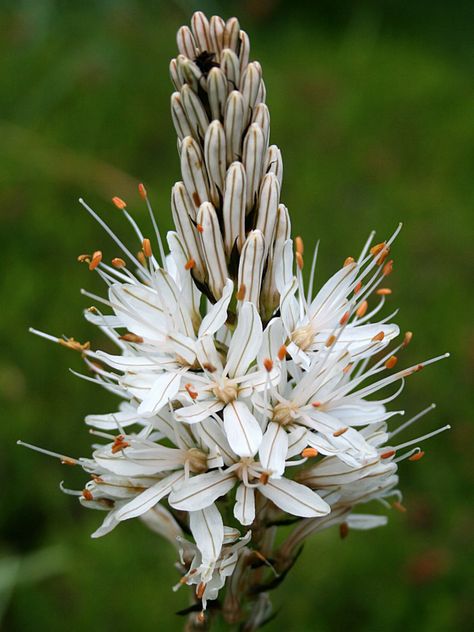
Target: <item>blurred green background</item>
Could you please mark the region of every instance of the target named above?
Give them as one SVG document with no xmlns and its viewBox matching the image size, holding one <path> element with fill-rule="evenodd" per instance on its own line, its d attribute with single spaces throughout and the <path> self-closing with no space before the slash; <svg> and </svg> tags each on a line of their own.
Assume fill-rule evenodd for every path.
<svg viewBox="0 0 474 632">
<path fill-rule="evenodd" d="M 391 513 L 389 527 L 368 533 L 355 532 L 342 542 L 334 530 L 315 537 L 274 599 L 281 612 L 268 631 L 411 630 L 428 631 L 474 630 L 472 555 L 473 513 L 473 427 L 469 397 L 474 359 L 472 318 L 474 98 L 472 80 L 472 2 L 278 2 L 274 0 L 231 2 L 88 1 L 4 0 L 0 4 L 0 172 L 2 277 L 0 389 L 4 438 L 0 442 L 1 509 L 0 520 L 0 615 L 5 630 L 180 630 L 184 622 L 173 613 L 188 604 L 186 593 L 170 591 L 177 578 L 172 549 L 138 522 L 124 523 L 108 536 L 95 542 L 88 537 L 103 517 L 59 492 L 58 481 L 81 490 L 84 479 L 80 472 L 14 445 L 18 438 L 75 456 L 88 455 L 91 439 L 81 421 L 88 412 L 107 412 L 115 406 L 114 398 L 69 374 L 68 367 L 82 368 L 79 356 L 27 334 L 28 325 L 104 346 L 102 337 L 82 320 L 81 310 L 90 304 L 78 293 L 81 287 L 100 292 L 100 282 L 75 260 L 78 254 L 100 248 L 108 259 L 118 254 L 112 243 L 80 208 L 76 199 L 83 195 L 123 235 L 130 236 L 110 202 L 112 194 L 123 197 L 138 218 L 147 219 L 135 185 L 142 180 L 147 186 L 164 230 L 170 228 L 169 189 L 179 175 L 174 132 L 170 123 L 168 61 L 175 53 L 175 31 L 197 9 L 239 17 L 252 42 L 252 57 L 262 61 L 272 119 L 272 140 L 282 148 L 285 165 L 283 200 L 292 212 L 294 234 L 302 233 L 308 246 L 321 238 L 318 282 L 333 272 L 348 255 L 355 255 L 370 229 L 375 228 L 382 239 L 402 220 L 405 226 L 396 244 L 391 306 L 400 306 L 399 324 L 416 333 L 404 361 L 414 363 L 450 349 L 453 357 L 411 378 L 402 397 L 403 406 L 414 413 L 435 399 L 439 407 L 417 428 L 420 433 L 450 422 L 454 430 L 427 442 L 425 459 L 400 467 L 407 514 Z"/>
</svg>

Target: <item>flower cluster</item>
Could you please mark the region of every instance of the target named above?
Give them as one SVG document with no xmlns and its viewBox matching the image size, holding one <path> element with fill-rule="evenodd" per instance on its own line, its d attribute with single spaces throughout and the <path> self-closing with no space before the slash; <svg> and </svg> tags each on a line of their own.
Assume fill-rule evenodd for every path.
<svg viewBox="0 0 474 632">
<path fill-rule="evenodd" d="M 270 144 L 270 118 L 260 63 L 249 61 L 249 40 L 236 19 L 207 18 L 199 11 L 177 34 L 179 54 L 169 65 L 175 91 L 171 97 L 171 114 L 177 134 L 182 180 L 172 188 L 171 205 L 176 230 L 167 234 L 167 256 L 144 185 L 138 189 L 149 210 L 156 235 L 156 246 L 144 235 L 121 198 L 112 201 L 130 223 L 141 249 L 135 255 L 82 199 L 81 204 L 106 229 L 125 254 L 106 264 L 100 251 L 79 257 L 107 284 L 107 299 L 84 292 L 96 302 L 84 315 L 116 345 L 117 353 L 96 352 L 72 339 L 39 334 L 80 352 L 91 374 L 82 376 L 119 396 L 122 402 L 115 413 L 89 415 L 85 422 L 102 442 L 95 445 L 91 458 L 60 457 L 64 462 L 80 465 L 91 477 L 82 492 L 75 492 L 84 506 L 104 510 L 107 516 L 92 537 L 103 536 L 123 521 L 138 517 L 177 546 L 180 552 L 181 584 L 195 585 L 196 611 L 206 608 L 230 577 L 222 610 L 228 621 L 241 621 L 245 598 L 252 600 L 252 630 L 268 616 L 267 584 L 261 572 L 267 568 L 280 576 L 291 566 L 305 537 L 329 526 L 339 525 L 343 536 L 349 528 L 368 529 L 385 523 L 385 516 L 354 513 L 357 506 L 374 499 L 402 509 L 396 466 L 401 459 L 419 460 L 423 453 L 413 440 L 398 445 L 393 437 L 434 407 L 430 406 L 397 429 L 389 430 L 387 421 L 404 411 L 386 409 L 403 388 L 405 379 L 439 357 L 395 372 L 398 355 L 411 340 L 410 331 L 392 346 L 400 331 L 391 316 L 376 320 L 391 292 L 386 283 L 392 271 L 391 246 L 400 228 L 386 241 L 373 245 L 371 235 L 357 259 L 348 257 L 332 277 L 314 293 L 315 251 L 307 292 L 303 284 L 304 246 L 301 238 L 291 239 L 288 209 L 280 201 L 283 170 L 280 148 Z M 276 525 L 295 521 L 292 532 L 277 550 L 273 547 Z"/>
</svg>

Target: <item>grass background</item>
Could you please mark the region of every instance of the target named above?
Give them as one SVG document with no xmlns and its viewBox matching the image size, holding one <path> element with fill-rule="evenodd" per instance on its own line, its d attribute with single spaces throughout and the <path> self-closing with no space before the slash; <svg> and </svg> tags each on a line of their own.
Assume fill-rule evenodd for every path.
<svg viewBox="0 0 474 632">
<path fill-rule="evenodd" d="M 412 363 L 450 349 L 453 357 L 411 378 L 402 397 L 403 406 L 413 413 L 436 399 L 439 408 L 424 420 L 422 433 L 449 422 L 454 430 L 427 443 L 424 461 L 401 466 L 401 481 L 408 513 L 391 515 L 389 527 L 368 533 L 352 533 L 344 542 L 331 530 L 310 542 L 291 576 L 273 597 L 281 612 L 268 631 L 408 630 L 426 631 L 471 630 L 474 625 L 472 560 L 473 506 L 473 428 L 469 395 L 474 361 L 472 320 L 473 160 L 472 10 L 469 2 L 303 2 L 213 2 L 107 1 L 3 0 L 0 4 L 0 138 L 0 195 L 2 272 L 0 390 L 2 404 L 0 550 L 0 616 L 7 631 L 52 630 L 180 630 L 183 622 L 172 613 L 188 603 L 184 592 L 172 593 L 174 551 L 137 522 L 126 523 L 98 542 L 88 537 L 103 517 L 58 492 L 59 480 L 80 489 L 84 480 L 81 473 L 15 446 L 18 438 L 71 455 L 88 455 L 90 439 L 81 421 L 88 412 L 105 412 L 115 405 L 114 398 L 71 376 L 68 367 L 81 368 L 78 356 L 26 334 L 29 325 L 103 345 L 103 339 L 82 320 L 81 310 L 89 305 L 78 289 L 101 290 L 98 280 L 75 262 L 76 254 L 101 248 L 108 259 L 118 254 L 110 241 L 80 208 L 76 199 L 82 195 L 123 235 L 129 235 L 109 200 L 113 194 L 126 198 L 138 219 L 146 216 L 135 189 L 138 180 L 146 183 L 164 230 L 170 228 L 169 190 L 180 175 L 169 111 L 168 60 L 175 52 L 175 31 L 198 8 L 227 17 L 236 12 L 252 40 L 252 57 L 262 61 L 272 119 L 272 138 L 283 150 L 285 169 L 283 199 L 292 213 L 294 234 L 302 234 L 308 246 L 321 238 L 319 282 L 333 272 L 348 255 L 355 254 L 372 227 L 383 238 L 402 220 L 405 226 L 396 244 L 391 304 L 400 308 L 398 323 L 416 334 L 404 360 Z"/>
</svg>

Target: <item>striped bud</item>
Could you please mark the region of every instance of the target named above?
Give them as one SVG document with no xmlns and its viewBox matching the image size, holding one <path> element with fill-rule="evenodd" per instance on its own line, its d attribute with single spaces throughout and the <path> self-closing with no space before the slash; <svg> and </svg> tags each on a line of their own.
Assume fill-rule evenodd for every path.
<svg viewBox="0 0 474 632">
<path fill-rule="evenodd" d="M 181 169 L 183 180 L 189 195 L 197 210 L 204 201 L 208 201 L 209 197 L 207 176 L 203 162 L 203 156 L 198 143 L 192 137 L 188 136 L 183 139 L 181 150 Z"/>
<path fill-rule="evenodd" d="M 211 292 L 217 300 L 222 296 L 222 290 L 228 277 L 228 273 L 226 263 L 223 243 L 216 211 L 211 203 L 205 202 L 200 206 L 197 217 L 197 221 L 201 228 L 200 233 L 202 248 L 204 255 L 208 272 L 208 282 Z"/>
<path fill-rule="evenodd" d="M 177 66 L 177 61 L 174 57 L 170 62 L 169 69 L 171 79 L 173 84 L 177 91 L 179 91 L 183 84 L 183 83 L 179 77 Z"/>
<path fill-rule="evenodd" d="M 227 82 L 226 78 L 223 72 L 220 68 L 215 67 L 210 70 L 207 79 L 207 90 L 212 119 L 216 119 L 220 120 L 223 116 L 228 93 Z"/>
<path fill-rule="evenodd" d="M 244 163 L 247 179 L 246 206 L 248 214 L 255 204 L 261 176 L 265 141 L 262 130 L 258 124 L 253 123 L 249 128 L 244 140 L 243 149 L 243 155 L 242 162 Z"/>
<path fill-rule="evenodd" d="M 273 242 L 274 232 L 277 216 L 277 212 L 279 201 L 280 189 L 277 177 L 273 174 L 267 174 L 263 179 L 261 187 L 256 220 L 256 228 L 262 232 L 265 242 L 265 258 Z"/>
<path fill-rule="evenodd" d="M 246 289 L 243 300 L 252 302 L 258 309 L 259 305 L 260 291 L 264 263 L 265 249 L 264 238 L 260 230 L 255 230 L 250 232 L 246 240 L 242 249 L 239 265 L 238 276 L 238 287 Z"/>
<path fill-rule="evenodd" d="M 259 103 L 254 109 L 252 118 L 252 122 L 257 124 L 261 127 L 264 134 L 265 142 L 265 147 L 267 147 L 269 142 L 270 134 L 270 116 L 269 111 L 267 105 L 263 103 Z"/>
<path fill-rule="evenodd" d="M 190 59 L 194 59 L 196 56 L 196 42 L 188 26 L 183 26 L 178 29 L 177 35 L 177 44 L 180 54 Z"/>
<path fill-rule="evenodd" d="M 179 92 L 174 92 L 171 96 L 171 113 L 174 126 L 179 139 L 181 140 L 188 136 L 193 135 L 193 131 L 190 125 L 183 107 L 180 94 Z"/>
<path fill-rule="evenodd" d="M 209 122 L 206 112 L 201 101 L 194 91 L 188 85 L 184 85 L 181 89 L 181 101 L 194 136 L 200 139 L 204 138 Z"/>
<path fill-rule="evenodd" d="M 240 27 L 238 19 L 233 17 L 226 21 L 223 37 L 223 44 L 224 48 L 229 48 L 236 52 L 239 41 L 240 31 Z"/>
<path fill-rule="evenodd" d="M 173 219 L 179 237 L 186 250 L 186 260 L 193 259 L 195 263 L 193 270 L 194 276 L 202 283 L 205 279 L 205 267 L 199 235 L 191 218 L 195 215 L 195 209 L 189 197 L 183 182 L 178 182 L 172 187 L 171 204 Z"/>
<path fill-rule="evenodd" d="M 245 171 L 242 163 L 234 162 L 230 166 L 227 172 L 225 180 L 225 191 L 223 203 L 224 233 L 224 239 L 226 255 L 229 257 L 236 242 L 240 253 L 245 239 L 245 211 L 246 189 L 246 182 Z"/>
<path fill-rule="evenodd" d="M 265 103 L 266 101 L 266 88 L 263 80 L 261 80 L 258 95 L 257 93 L 256 104 L 261 103 Z"/>
<path fill-rule="evenodd" d="M 275 174 L 278 179 L 281 190 L 283 174 L 283 164 L 281 152 L 279 148 L 275 145 L 271 145 L 267 150 L 265 157 L 264 165 L 264 169 L 263 169 L 266 174 L 271 173 Z M 261 104 L 257 107 L 267 107 Z"/>
<path fill-rule="evenodd" d="M 202 72 L 196 64 L 182 55 L 179 55 L 177 59 L 177 65 L 179 77 L 183 79 L 183 83 L 185 83 L 191 87 L 193 91 L 197 93 L 199 85 L 205 87 L 206 83 Z"/>
<path fill-rule="evenodd" d="M 199 52 L 208 51 L 212 51 L 210 33 L 210 26 L 207 18 L 203 12 L 198 11 L 193 14 L 191 21 L 191 26 L 195 41 L 199 49 Z"/>
<path fill-rule="evenodd" d="M 244 122 L 244 102 L 242 94 L 236 90 L 231 92 L 227 100 L 224 121 L 224 125 L 227 143 L 226 149 L 227 155 L 227 164 L 240 159 L 241 155 L 241 147 Z"/>
<path fill-rule="evenodd" d="M 217 16 L 212 16 L 210 20 L 210 35 L 212 46 L 212 50 L 216 55 L 216 61 L 220 61 L 220 55 L 223 48 L 223 38 L 225 26 L 225 22 L 221 17 Z"/>
<path fill-rule="evenodd" d="M 280 295 L 277 288 L 276 275 L 277 266 L 283 261 L 283 252 L 285 244 L 290 237 L 291 231 L 291 225 L 288 210 L 284 204 L 279 204 L 277 211 L 273 245 L 269 252 L 266 271 L 262 285 L 260 305 L 263 317 L 267 320 L 269 319 L 279 304 Z"/>
<path fill-rule="evenodd" d="M 228 48 L 225 48 L 221 54 L 221 68 L 225 75 L 228 81 L 228 89 L 229 91 L 238 89 L 240 82 L 240 63 L 236 53 Z"/>
<path fill-rule="evenodd" d="M 249 63 L 241 79 L 240 89 L 244 98 L 244 117 L 245 125 L 248 123 L 252 116 L 253 110 L 255 106 L 258 93 L 260 87 L 261 73 L 258 65 L 254 63 Z"/>
<path fill-rule="evenodd" d="M 240 70 L 241 74 L 244 72 L 248 64 L 249 57 L 250 51 L 250 43 L 248 35 L 245 31 L 241 30 L 240 33 L 240 48 L 239 52 L 240 66 Z"/>
<path fill-rule="evenodd" d="M 226 169 L 226 139 L 224 129 L 222 123 L 215 119 L 209 126 L 205 135 L 204 148 L 204 155 L 210 182 L 210 190 L 212 201 L 216 206 L 220 206 L 220 199 L 219 192 L 223 195 Z"/>
</svg>

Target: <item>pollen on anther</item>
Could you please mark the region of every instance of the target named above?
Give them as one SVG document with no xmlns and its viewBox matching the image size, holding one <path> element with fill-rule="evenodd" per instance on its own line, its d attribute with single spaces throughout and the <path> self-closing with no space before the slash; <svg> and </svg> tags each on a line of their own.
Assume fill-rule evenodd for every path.
<svg viewBox="0 0 474 632">
<path fill-rule="evenodd" d="M 376 342 L 381 341 L 384 339 L 385 335 L 383 331 L 381 331 L 375 335 L 372 339 L 372 342 Z"/>
<path fill-rule="evenodd" d="M 394 450 L 388 450 L 387 452 L 380 454 L 380 458 L 382 459 L 386 459 L 390 458 L 396 454 L 396 451 Z"/>
<path fill-rule="evenodd" d="M 126 203 L 124 200 L 117 196 L 114 196 L 112 199 L 113 204 L 119 209 L 122 210 L 126 208 Z"/>
<path fill-rule="evenodd" d="M 302 451 L 301 456 L 304 458 L 312 458 L 318 456 L 319 453 L 317 449 L 312 447 L 307 447 Z"/>
<path fill-rule="evenodd" d="M 406 508 L 402 503 L 398 501 L 394 501 L 392 504 L 392 506 L 393 508 L 401 513 L 405 513 L 407 510 Z"/>
<path fill-rule="evenodd" d="M 194 400 L 198 397 L 198 393 L 194 390 L 192 384 L 188 383 L 189 384 L 185 384 L 185 388 L 192 400 Z"/>
<path fill-rule="evenodd" d="M 359 293 L 362 287 L 362 283 L 360 280 L 356 285 L 354 289 L 354 293 L 355 295 Z"/>
<path fill-rule="evenodd" d="M 91 257 L 91 255 L 87 254 L 82 254 L 77 257 L 77 261 L 81 263 L 90 263 Z"/>
<path fill-rule="evenodd" d="M 138 185 L 138 189 L 140 196 L 144 199 L 148 198 L 147 197 L 147 192 L 145 187 L 142 182 Z"/>
<path fill-rule="evenodd" d="M 337 430 L 333 432 L 333 436 L 336 437 L 338 437 L 344 434 L 350 428 L 346 427 L 344 427 L 342 428 Z"/>
<path fill-rule="evenodd" d="M 287 352 L 287 347 L 284 345 L 282 345 L 279 350 L 277 356 L 280 361 L 282 361 L 286 358 Z"/>
<path fill-rule="evenodd" d="M 302 270 L 304 266 L 304 262 L 302 254 L 300 252 L 296 252 L 295 255 L 296 262 L 299 269 Z"/>
<path fill-rule="evenodd" d="M 94 500 L 93 499 L 93 496 L 89 489 L 84 489 L 82 492 L 82 496 L 85 500 L 90 501 Z"/>
<path fill-rule="evenodd" d="M 393 260 L 390 260 L 385 264 L 383 268 L 382 273 L 385 276 L 387 276 L 391 274 L 393 270 Z"/>
<path fill-rule="evenodd" d="M 391 369 L 397 364 L 398 360 L 397 356 L 392 356 L 385 362 L 385 366 L 387 369 Z"/>
<path fill-rule="evenodd" d="M 304 253 L 304 243 L 302 238 L 300 237 L 302 236 L 299 236 L 295 237 L 295 251 L 301 255 L 305 254 Z"/>
<path fill-rule="evenodd" d="M 332 346 L 336 340 L 336 336 L 334 335 L 330 335 L 327 339 L 325 343 L 325 346 L 328 347 Z"/>
<path fill-rule="evenodd" d="M 246 288 L 245 284 L 241 284 L 236 294 L 236 299 L 239 301 L 243 301 L 245 297 L 246 292 Z"/>
<path fill-rule="evenodd" d="M 350 315 L 350 311 L 346 311 L 339 321 L 339 324 L 342 326 L 346 324 L 349 319 Z"/>
<path fill-rule="evenodd" d="M 270 358 L 266 358 L 263 360 L 263 364 L 265 368 L 269 373 L 272 371 L 273 367 L 273 362 Z"/>
<path fill-rule="evenodd" d="M 61 464 L 70 466 L 74 466 L 78 463 L 76 461 L 70 458 L 64 458 L 61 460 Z"/>
<path fill-rule="evenodd" d="M 343 267 L 345 267 L 354 263 L 355 261 L 353 257 L 349 256 L 344 260 Z"/>
<path fill-rule="evenodd" d="M 89 270 L 92 271 L 96 269 L 100 263 L 102 259 L 102 252 L 100 251 L 95 251 L 92 256 L 92 258 L 89 264 Z"/>
<path fill-rule="evenodd" d="M 381 296 L 390 295 L 392 294 L 392 290 L 389 288 L 381 288 L 377 290 L 376 289 L 376 294 Z"/>
<path fill-rule="evenodd" d="M 111 262 L 113 267 L 117 268 L 121 268 L 126 267 L 126 263 L 122 258 L 116 257 L 117 258 L 113 258 Z"/>
<path fill-rule="evenodd" d="M 143 239 L 142 248 L 143 246 L 143 252 L 146 257 L 149 258 L 152 256 L 152 250 L 150 241 L 148 238 L 144 238 L 146 239 Z"/>
<path fill-rule="evenodd" d="M 403 347 L 407 347 L 408 345 L 411 341 L 413 336 L 413 334 L 411 331 L 407 331 L 404 336 L 403 345 Z"/>
<path fill-rule="evenodd" d="M 368 307 L 368 303 L 367 300 L 364 300 L 359 306 L 357 310 L 356 311 L 356 316 L 360 318 L 364 316 L 367 311 Z"/>
<path fill-rule="evenodd" d="M 146 258 L 143 252 L 143 251 L 139 250 L 137 254 L 137 258 L 141 265 L 142 264 L 144 267 L 146 264 Z"/>
<path fill-rule="evenodd" d="M 143 338 L 131 332 L 129 332 L 125 334 L 118 338 L 127 342 L 137 343 L 139 344 L 144 342 Z"/>
<path fill-rule="evenodd" d="M 196 227 L 198 231 L 198 232 L 203 233 L 204 229 L 202 225 L 201 224 L 197 224 Z"/>
<path fill-rule="evenodd" d="M 185 270 L 190 270 L 194 268 L 196 264 L 194 259 L 192 258 L 190 258 L 185 264 Z"/>
<path fill-rule="evenodd" d="M 205 591 L 206 586 L 204 582 L 200 582 L 196 590 L 196 596 L 198 599 L 202 599 L 203 596 Z"/>
<path fill-rule="evenodd" d="M 344 522 L 339 525 L 339 529 L 340 537 L 341 539 L 345 539 L 348 536 L 349 532 L 349 525 L 346 523 L 348 522 Z"/>
<path fill-rule="evenodd" d="M 268 472 L 262 472 L 259 478 L 259 481 L 264 485 L 266 485 L 268 482 L 270 477 Z"/>
<path fill-rule="evenodd" d="M 312 402 L 312 407 L 317 408 L 318 408 L 323 404 L 319 401 Z"/>
<path fill-rule="evenodd" d="M 382 251 L 385 246 L 385 242 L 381 242 L 373 246 L 370 250 L 370 254 L 374 256 L 376 256 Z"/>
<path fill-rule="evenodd" d="M 407 459 L 410 461 L 414 462 L 420 460 L 425 454 L 425 452 L 421 450 L 420 451 L 415 453 Z"/>
</svg>

